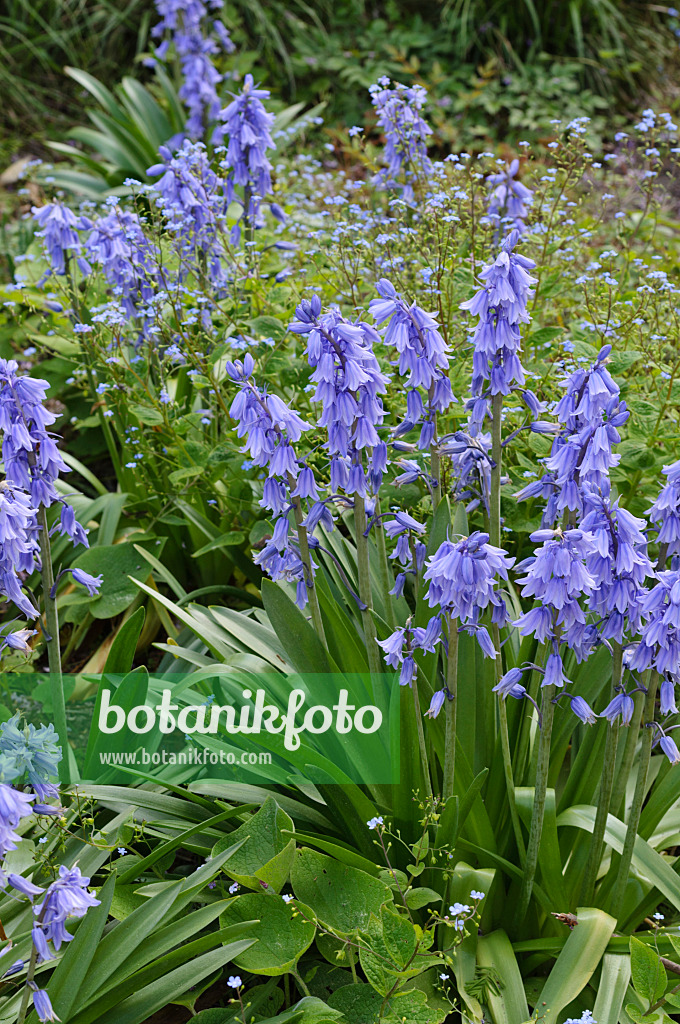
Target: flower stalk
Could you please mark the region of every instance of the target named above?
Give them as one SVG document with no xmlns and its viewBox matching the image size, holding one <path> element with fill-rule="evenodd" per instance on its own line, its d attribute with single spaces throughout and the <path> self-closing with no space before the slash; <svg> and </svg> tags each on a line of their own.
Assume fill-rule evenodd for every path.
<svg viewBox="0 0 680 1024">
<path fill-rule="evenodd" d="M 611 900 L 611 913 L 618 921 L 621 916 L 626 887 L 628 882 L 634 848 L 646 791 L 648 774 L 654 735 L 654 715 L 659 676 L 657 671 L 653 669 L 649 682 L 643 710 L 643 721 L 644 729 L 639 758 L 635 790 L 619 865 L 618 873 Z"/>
<path fill-rule="evenodd" d="M 529 837 L 519 899 L 518 914 L 518 921 L 524 921 L 531 898 L 537 865 L 546 801 L 552 732 L 555 708 L 553 701 L 556 689 L 554 685 L 543 686 L 541 705 L 541 723 L 538 740 L 538 749 L 532 814 Z"/>
<path fill-rule="evenodd" d="M 57 601 L 54 592 L 54 577 L 46 509 L 42 504 L 38 509 L 37 519 L 40 531 L 41 575 L 42 579 L 45 619 L 45 636 L 48 658 L 52 705 L 55 726 L 62 748 L 62 758 L 59 764 L 59 776 L 62 783 L 68 785 L 71 781 L 68 734 L 62 672 Z"/>
</svg>

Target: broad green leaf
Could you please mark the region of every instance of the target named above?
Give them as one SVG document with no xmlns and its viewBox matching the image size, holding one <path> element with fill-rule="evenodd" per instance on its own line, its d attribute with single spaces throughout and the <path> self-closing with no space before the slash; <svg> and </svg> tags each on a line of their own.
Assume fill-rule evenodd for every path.
<svg viewBox="0 0 680 1024">
<path fill-rule="evenodd" d="M 337 666 L 333 663 L 316 633 L 303 614 L 278 585 L 268 580 L 263 580 L 261 590 L 263 602 L 273 628 L 291 663 L 298 672 L 327 673 L 337 671 Z"/>
<path fill-rule="evenodd" d="M 235 957 L 235 963 L 241 969 L 263 976 L 277 976 L 293 970 L 300 957 L 312 943 L 316 930 L 313 911 L 303 904 L 289 903 L 277 896 L 264 893 L 247 893 L 232 900 L 220 916 L 220 925 L 224 927 L 242 922 L 258 920 L 258 924 L 251 934 L 258 941 Z"/>
<path fill-rule="evenodd" d="M 616 920 L 603 911 L 593 908 L 579 908 L 577 913 L 578 923 L 571 932 L 540 994 L 540 1004 L 546 1007 L 542 1017 L 542 1024 L 556 1024 L 562 1009 L 575 999 L 588 983 L 598 965 L 616 926 Z"/>
<path fill-rule="evenodd" d="M 665 970 L 655 950 L 654 950 L 631 935 L 630 940 L 631 964 L 631 973 L 634 986 L 639 995 L 651 1005 L 659 999 L 665 991 L 667 978 Z"/>
<path fill-rule="evenodd" d="M 287 880 L 290 872 L 295 848 L 295 839 L 290 837 L 294 832 L 293 820 L 276 802 L 272 797 L 267 797 L 261 808 L 246 822 L 224 839 L 219 840 L 213 849 L 213 855 L 218 855 L 235 842 L 242 842 L 241 848 L 231 857 L 225 871 L 239 883 L 252 889 L 258 889 L 261 880 L 279 892 Z"/>
<path fill-rule="evenodd" d="M 299 842 L 312 846 L 331 856 L 335 859 L 377 877 L 381 871 L 376 864 L 350 848 L 338 842 L 334 842 L 306 832 L 302 833 L 298 832 L 295 836 Z"/>
<path fill-rule="evenodd" d="M 414 990 L 392 997 L 387 1004 L 386 1013 L 381 1017 L 379 1016 L 383 1001 L 382 997 L 368 985 L 361 984 L 345 986 L 335 991 L 328 999 L 329 1005 L 343 1013 L 347 1021 L 353 1024 L 402 1024 L 438 1024 L 442 1019 L 439 1010 L 428 1006 L 426 995 L 422 992 Z"/>
<path fill-rule="evenodd" d="M 408 891 L 405 896 L 406 902 L 410 910 L 417 910 L 431 903 L 440 902 L 442 899 L 442 895 L 427 887 L 415 888 Z"/>
<path fill-rule="evenodd" d="M 125 542 L 120 544 L 97 546 L 90 548 L 78 555 L 77 566 L 90 574 L 103 576 L 103 582 L 98 596 L 88 600 L 87 610 L 97 619 L 111 619 L 125 611 L 132 602 L 138 593 L 138 588 L 131 578 L 141 581 L 146 580 L 150 573 L 149 567 L 135 549 L 135 544 Z"/>
<path fill-rule="evenodd" d="M 103 673 L 116 674 L 123 674 L 129 672 L 132 667 L 136 645 L 143 627 L 146 613 L 144 608 L 139 608 L 119 627 L 108 654 Z"/>
<path fill-rule="evenodd" d="M 136 892 L 137 885 L 123 885 L 117 884 L 113 897 L 111 901 L 110 915 L 119 922 L 123 920 L 139 907 L 148 902 L 147 898 Z"/>
<path fill-rule="evenodd" d="M 304 903 L 311 906 L 319 921 L 341 935 L 348 935 L 367 928 L 371 913 L 379 915 L 382 904 L 393 901 L 391 890 L 381 881 L 355 868 L 348 866 L 307 848 L 296 851 L 291 874 L 291 883 L 296 896 Z"/>
<path fill-rule="evenodd" d="M 104 753 L 121 751 L 129 748 L 128 744 L 131 736 L 134 744 L 133 750 L 142 742 L 140 737 L 130 733 L 126 724 L 118 733 L 108 734 L 101 731 L 98 726 L 101 705 L 105 692 L 110 695 L 111 702 L 122 708 L 126 715 L 134 707 L 144 705 L 147 697 L 149 682 L 148 671 L 143 665 L 125 675 L 114 690 L 104 677 L 101 682 L 97 694 L 85 757 L 83 776 L 86 780 L 93 777 L 109 782 L 125 781 L 125 775 L 114 767 L 104 768 L 101 758 Z"/>
</svg>

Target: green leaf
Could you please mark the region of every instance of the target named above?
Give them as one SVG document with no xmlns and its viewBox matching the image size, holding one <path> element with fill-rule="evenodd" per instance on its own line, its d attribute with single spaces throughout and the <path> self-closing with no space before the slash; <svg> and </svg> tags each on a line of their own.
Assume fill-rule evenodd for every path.
<svg viewBox="0 0 680 1024">
<path fill-rule="evenodd" d="M 104 668 L 104 674 L 125 674 L 131 670 L 136 646 L 144 624 L 146 612 L 144 608 L 139 608 L 121 625 L 116 634 L 108 654 Z"/>
<path fill-rule="evenodd" d="M 637 992 L 651 1005 L 659 999 L 665 991 L 667 981 L 665 969 L 662 964 L 657 953 L 651 947 L 632 936 L 630 937 L 631 971 L 633 984 Z"/>
<path fill-rule="evenodd" d="M 149 567 L 139 555 L 132 543 L 119 544 L 90 547 L 77 557 L 76 563 L 79 568 L 95 576 L 101 574 L 103 579 L 99 595 L 88 600 L 87 609 L 95 619 L 109 619 L 114 618 L 126 610 L 138 594 L 138 588 L 129 577 L 142 581 L 147 579 L 150 574 Z"/>
<path fill-rule="evenodd" d="M 288 814 L 280 808 L 274 799 L 269 795 L 258 811 L 245 823 L 228 836 L 218 841 L 213 850 L 213 855 L 217 855 L 234 843 L 239 841 L 244 843 L 229 860 L 224 870 L 235 880 L 248 888 L 258 889 L 260 881 L 266 882 L 278 893 L 288 879 L 295 849 L 295 840 L 289 837 L 294 831 L 294 823 Z"/>
<path fill-rule="evenodd" d="M 118 921 L 123 920 L 139 907 L 148 902 L 147 898 L 141 895 L 136 892 L 138 885 L 123 885 L 117 884 L 111 903 L 110 912 L 111 916 Z"/>
<path fill-rule="evenodd" d="M 318 636 L 303 614 L 277 583 L 264 579 L 261 590 L 263 602 L 272 626 L 292 665 L 298 672 L 323 673 L 337 672 L 337 668 L 332 662 Z"/>
<path fill-rule="evenodd" d="M 667 861 L 642 838 L 638 835 L 635 840 L 632 862 L 633 869 L 652 882 L 675 907 L 680 911 L 680 878 Z M 568 808 L 557 817 L 557 827 L 577 827 L 592 833 L 597 809 L 590 805 L 579 805 Z M 610 814 L 607 819 L 604 841 L 618 853 L 622 852 L 626 831 L 626 825 Z"/>
<path fill-rule="evenodd" d="M 154 426 L 162 425 L 164 421 L 161 412 L 152 406 L 147 406 L 134 404 L 129 407 L 130 413 L 138 419 L 143 425 Z"/>
<path fill-rule="evenodd" d="M 47 991 L 56 1014 L 63 1021 L 68 1020 L 80 989 L 87 975 L 107 921 L 115 884 L 115 875 L 111 875 L 98 893 L 99 906 L 90 909 L 81 922 L 72 941 L 67 945 L 65 954 L 59 962 L 47 986 Z"/>
<path fill-rule="evenodd" d="M 491 986 L 487 987 L 486 1001 L 495 1024 L 523 1024 L 530 1016 L 523 982 L 515 954 L 505 931 L 497 930 L 488 935 L 480 936 L 477 943 L 477 960 L 481 967 L 493 968 L 502 979 L 502 988 L 500 994 L 496 994 Z"/>
<path fill-rule="evenodd" d="M 596 908 L 579 908 L 577 913 L 578 923 L 571 932 L 541 992 L 539 1005 L 544 1006 L 546 1011 L 541 1015 L 542 1024 L 556 1024 L 561 1011 L 576 998 L 589 982 L 598 965 L 616 926 L 616 919 Z"/>
<path fill-rule="evenodd" d="M 122 1001 L 119 1005 L 99 1017 L 96 1024 L 140 1024 L 174 999 L 183 994 L 193 985 L 197 983 L 232 960 L 252 943 L 252 938 L 233 942 L 222 948 L 214 950 L 196 958 L 158 979 Z"/>
<path fill-rule="evenodd" d="M 115 703 L 122 708 L 126 716 L 130 709 L 145 704 L 149 683 L 148 670 L 141 666 L 126 675 L 115 689 L 111 687 L 105 677 L 100 684 L 95 703 L 95 707 L 86 752 L 83 773 L 84 779 L 92 778 L 103 779 L 108 782 L 125 780 L 124 774 L 115 768 L 107 769 L 102 767 L 101 755 L 104 753 L 124 750 L 125 736 L 131 736 L 126 724 L 121 732 L 110 734 L 103 733 L 98 727 L 100 709 L 104 693 L 115 694 Z"/>
<path fill-rule="evenodd" d="M 631 974 L 631 959 L 629 955 L 617 953 L 604 953 L 598 989 L 593 1011 L 593 1017 L 600 1024 L 618 1024 L 624 999 L 629 985 Z"/>
<path fill-rule="evenodd" d="M 88 1002 L 116 971 L 119 967 L 165 918 L 180 891 L 182 883 L 178 882 L 171 884 L 168 890 L 147 901 L 113 929 L 101 940 L 92 959 L 87 975 L 78 993 L 77 1008 L 83 1007 Z"/>
<path fill-rule="evenodd" d="M 237 967 L 259 975 L 277 976 L 293 970 L 300 957 L 311 945 L 316 931 L 313 911 L 303 904 L 287 903 L 279 897 L 264 893 L 247 893 L 232 900 L 220 917 L 220 924 L 224 927 L 242 922 L 258 920 L 259 924 L 251 933 L 258 941 L 234 958 Z"/>
<path fill-rule="evenodd" d="M 538 329 L 530 334 L 527 339 L 527 344 L 544 345 L 559 337 L 564 333 L 564 328 L 558 327 L 544 327 Z"/>
<path fill-rule="evenodd" d="M 382 934 L 386 950 L 393 962 L 398 965 L 400 969 L 404 969 L 411 959 L 416 949 L 418 938 L 412 922 L 389 905 L 382 905 L 381 913 Z"/>
<path fill-rule="evenodd" d="M 367 984 L 347 985 L 332 993 L 328 1000 L 330 1006 L 341 1011 L 351 1024 L 402 1024 L 438 1024 L 442 1019 L 439 1009 L 429 1007 L 425 993 L 415 990 L 393 996 L 388 1002 L 385 1014 L 381 1017 L 380 1012 L 383 1001 L 382 997 Z"/>
<path fill-rule="evenodd" d="M 228 531 L 192 553 L 192 558 L 197 558 L 205 554 L 223 547 L 230 547 L 240 545 L 245 543 L 245 534 L 239 531 Z"/>
<path fill-rule="evenodd" d="M 409 890 L 405 896 L 406 902 L 410 910 L 417 910 L 431 903 L 442 901 L 442 895 L 430 888 L 422 887 Z"/>
<path fill-rule="evenodd" d="M 311 907 L 320 921 L 340 935 L 348 935 L 367 928 L 371 913 L 378 917 L 381 905 L 392 901 L 392 894 L 388 886 L 379 880 L 358 869 L 348 866 L 307 848 L 302 848 L 296 852 L 291 873 L 291 882 L 296 896 Z"/>
</svg>

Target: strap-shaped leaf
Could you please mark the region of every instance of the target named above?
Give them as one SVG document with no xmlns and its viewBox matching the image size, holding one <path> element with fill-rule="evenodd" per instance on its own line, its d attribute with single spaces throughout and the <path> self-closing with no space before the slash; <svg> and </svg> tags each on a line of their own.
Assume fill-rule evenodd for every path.
<svg viewBox="0 0 680 1024">
<path fill-rule="evenodd" d="M 616 926 L 616 919 L 596 908 L 579 908 L 577 913 L 578 923 L 571 932 L 542 990 L 537 1004 L 543 1008 L 542 1024 L 556 1024 L 561 1011 L 578 996 L 588 983 L 598 966 Z"/>
<path fill-rule="evenodd" d="M 88 971 L 107 921 L 115 884 L 115 875 L 111 874 L 98 894 L 100 905 L 90 909 L 81 922 L 72 941 L 68 945 L 65 952 L 51 978 L 47 988 L 48 994 L 55 1012 L 62 1021 L 67 1021 Z"/>
<path fill-rule="evenodd" d="M 495 1024 L 523 1024 L 530 1016 L 523 982 L 515 954 L 507 934 L 500 929 L 486 936 L 480 937 L 477 944 L 477 958 L 480 966 L 494 969 L 502 981 L 503 987 L 498 995 L 491 985 L 487 990 L 486 999 Z"/>
<path fill-rule="evenodd" d="M 639 871 L 680 911 L 680 878 L 668 862 L 642 838 L 638 835 L 635 840 L 632 863 L 634 869 Z M 596 807 L 583 805 L 569 808 L 557 817 L 557 826 L 574 826 L 592 832 L 596 813 Z M 626 825 L 610 814 L 607 819 L 604 841 L 618 853 L 622 852 L 626 831 Z"/>
</svg>

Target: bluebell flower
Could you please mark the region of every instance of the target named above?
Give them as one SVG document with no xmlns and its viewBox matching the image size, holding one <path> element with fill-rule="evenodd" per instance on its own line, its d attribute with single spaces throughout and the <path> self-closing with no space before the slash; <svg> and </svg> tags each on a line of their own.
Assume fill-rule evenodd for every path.
<svg viewBox="0 0 680 1024">
<path fill-rule="evenodd" d="M 99 593 L 103 580 L 103 575 L 95 577 L 78 568 L 74 568 L 66 571 L 71 573 L 73 580 L 86 588 L 90 596 L 95 596 Z"/>
<path fill-rule="evenodd" d="M 666 756 L 672 765 L 680 764 L 680 751 L 672 737 L 666 734 L 662 734 L 659 740 L 659 745 Z"/>
<path fill-rule="evenodd" d="M 13 602 L 21 612 L 31 619 L 36 617 L 37 610 L 30 598 L 22 592 L 22 581 L 18 574 L 23 572 L 30 573 L 35 569 L 37 550 L 37 524 L 35 519 L 36 509 L 32 507 L 29 496 L 22 490 L 14 487 L 3 481 L 0 485 L 0 593 Z M 6 636 L 3 643 L 11 646 L 11 642 Z"/>
<path fill-rule="evenodd" d="M 498 579 L 507 581 L 509 570 L 515 560 L 502 549 L 490 544 L 488 534 L 475 532 L 457 542 L 445 541 L 427 561 L 424 577 L 429 583 L 426 597 L 430 607 L 438 606 L 453 618 L 459 620 L 462 624 L 477 623 L 481 613 L 488 607 L 492 606 L 492 621 L 502 626 L 507 620 L 507 611 L 504 598 L 496 590 Z"/>
<path fill-rule="evenodd" d="M 206 127 L 217 120 L 222 106 L 217 89 L 222 79 L 213 62 L 213 58 L 219 54 L 220 49 L 226 53 L 232 53 L 235 47 L 225 26 L 219 19 L 209 20 L 208 5 L 200 0 L 156 0 L 156 7 L 161 19 L 152 30 L 152 37 L 159 38 L 168 32 L 169 36 L 156 48 L 155 57 L 160 60 L 165 60 L 171 40 L 179 59 L 183 80 L 179 90 L 179 95 L 190 113 L 185 127 L 189 135 L 196 140 L 203 137 Z"/>
<path fill-rule="evenodd" d="M 137 214 L 117 206 L 106 215 L 95 220 L 86 240 L 86 252 L 91 263 L 101 267 L 115 294 L 120 301 L 128 317 L 137 316 L 140 307 L 150 302 L 161 282 L 158 269 L 159 254 L 156 248 L 148 239 Z"/>
<path fill-rule="evenodd" d="M 37 634 L 37 630 L 26 629 L 8 633 L 0 637 L 0 651 L 5 647 L 28 655 L 33 651 L 28 643 L 28 639 Z"/>
<path fill-rule="evenodd" d="M 596 723 L 597 717 L 584 698 L 578 695 L 570 696 L 570 706 L 573 713 L 585 724 L 591 725 Z"/>
<path fill-rule="evenodd" d="M 519 160 L 515 159 L 501 171 L 488 176 L 486 180 L 489 185 L 496 186 L 491 195 L 488 210 L 490 216 L 507 221 L 521 234 L 526 230 L 526 218 L 533 199 L 533 192 L 519 181 L 516 177 L 519 171 Z"/>
<path fill-rule="evenodd" d="M 666 673 L 675 682 L 680 681 L 680 570 L 664 570 L 658 573 L 658 581 L 645 596 L 642 603 L 642 611 L 645 621 L 641 631 L 641 638 L 630 660 L 630 667 L 635 671 L 643 671 L 652 666 L 663 677 Z"/>
<path fill-rule="evenodd" d="M 619 429 L 630 417 L 625 402 L 620 400 L 620 390 L 607 370 L 606 363 L 612 345 L 604 345 L 590 368 L 579 367 L 568 376 L 565 383 L 565 392 L 555 408 L 556 415 L 563 428 L 553 443 L 550 456 L 546 463 L 547 473 L 515 495 L 518 500 L 541 496 L 547 501 L 542 524 L 550 528 L 566 510 L 577 520 L 584 514 L 584 493 L 590 492 L 608 497 L 611 489 L 609 477 L 610 470 L 619 464 L 620 456 L 612 450 L 620 441 Z"/>
<path fill-rule="evenodd" d="M 335 308 L 323 313 L 319 297 L 315 295 L 311 300 L 303 300 L 295 309 L 296 320 L 289 325 L 291 332 L 307 336 L 307 358 L 313 370 L 310 380 L 316 385 L 313 400 L 321 403 L 322 411 L 318 424 L 328 431 L 327 449 L 331 458 L 331 490 L 335 492 L 358 493 L 363 497 L 378 490 L 387 464 L 386 448 L 381 448 L 376 428 L 382 424 L 384 413 L 380 395 L 386 392 L 387 378 L 381 371 L 372 345 L 381 339 L 373 327 L 361 321 L 349 322 Z M 380 463 L 376 465 L 374 458 L 369 466 L 365 466 L 362 453 L 366 449 L 379 453 Z"/>
<path fill-rule="evenodd" d="M 634 702 L 632 697 L 623 690 L 615 695 L 600 715 L 600 717 L 607 719 L 612 725 L 620 715 L 624 727 L 630 724 L 634 710 Z"/>
<path fill-rule="evenodd" d="M 371 101 L 375 109 L 378 125 L 385 135 L 385 157 L 388 167 L 376 176 L 376 182 L 386 187 L 394 187 L 401 183 L 403 197 L 408 203 L 414 199 L 413 184 L 428 175 L 432 166 L 427 154 L 427 139 L 432 130 L 423 117 L 421 112 L 427 97 L 427 92 L 422 86 L 416 85 L 408 87 L 383 77 L 378 83 L 370 86 Z"/>
<path fill-rule="evenodd" d="M 436 718 L 440 712 L 446 700 L 446 689 L 442 689 L 435 692 L 432 697 L 431 702 L 426 715 L 431 718 Z"/>
<path fill-rule="evenodd" d="M 156 206 L 162 211 L 169 232 L 176 237 L 181 261 L 179 271 L 180 280 L 185 278 L 191 268 L 205 260 L 210 277 L 218 291 L 226 286 L 226 275 L 223 265 L 224 254 L 221 232 L 225 222 L 227 202 L 224 190 L 224 184 L 211 167 L 204 144 L 186 141 L 175 155 L 166 145 L 159 148 L 160 162 L 147 169 L 150 177 L 160 176 L 154 187 Z"/>
<path fill-rule="evenodd" d="M 237 421 L 237 436 L 247 438 L 243 451 L 248 451 L 254 465 L 269 469 L 260 505 L 271 510 L 276 516 L 272 539 L 254 558 L 255 563 L 265 570 L 274 580 L 283 579 L 297 582 L 297 602 L 302 608 L 307 600 L 307 584 L 312 582 L 305 580 L 305 567 L 298 548 L 290 533 L 289 513 L 296 498 L 317 502 L 319 497 L 313 473 L 307 465 L 299 465 L 293 444 L 311 427 L 279 397 L 258 388 L 252 380 L 254 365 L 253 357 L 248 352 L 243 361 L 227 362 L 226 372 L 240 387 L 230 409 L 230 416 Z M 306 526 L 309 535 L 323 515 L 323 510 L 313 525 L 308 519 Z M 314 561 L 310 559 L 312 578 L 316 567 Z"/>
<path fill-rule="evenodd" d="M 473 346 L 473 367 L 470 399 L 466 406 L 470 413 L 469 433 L 473 436 L 481 432 L 490 413 L 489 402 L 496 394 L 509 395 L 513 386 L 523 386 L 525 382 L 524 370 L 519 358 L 521 347 L 520 324 L 530 322 L 527 305 L 535 279 L 529 273 L 536 265 L 533 260 L 513 252 L 519 236 L 514 229 L 503 243 L 501 251 L 494 262 L 484 267 L 479 275 L 484 285 L 472 298 L 460 304 L 461 308 L 480 318 L 471 338 Z"/>
<path fill-rule="evenodd" d="M 33 992 L 33 1005 L 39 1020 L 43 1024 L 46 1022 L 60 1021 L 53 1008 L 48 994 L 46 990 L 36 988 Z"/>
<path fill-rule="evenodd" d="M 228 139 L 227 152 L 222 166 L 227 170 L 226 193 L 229 203 L 234 199 L 236 185 L 244 189 L 244 215 L 251 226 L 257 218 L 261 200 L 272 191 L 271 173 L 272 167 L 266 152 L 276 146 L 270 134 L 275 117 L 266 110 L 262 101 L 269 98 L 270 91 L 255 86 L 252 74 L 246 74 L 242 90 L 222 112 L 221 116 Z M 232 233 L 232 241 L 237 244 L 241 235 L 238 223 Z"/>
<path fill-rule="evenodd" d="M 6 476 L 5 486 L 1 490 L 6 501 L 11 499 L 14 503 L 13 511 L 17 513 L 20 507 L 27 509 L 26 500 L 30 500 L 31 509 L 36 511 L 42 503 L 46 508 L 57 502 L 65 504 L 56 491 L 55 484 L 60 474 L 69 471 L 57 447 L 55 436 L 46 429 L 57 419 L 46 407 L 47 381 L 19 374 L 16 361 L 0 359 L 0 431 L 2 435 L 2 455 Z M 70 536 L 74 544 L 87 543 L 86 534 L 73 515 L 63 513 L 56 530 Z M 38 527 L 34 517 L 27 527 L 28 546 L 37 552 L 38 542 Z M 34 612 L 19 604 L 19 595 L 7 593 L 11 600 L 33 617 Z M 8 509 L 6 504 L 5 530 L 9 530 Z M 33 566 L 26 562 L 21 568 L 31 572 Z M 3 517 L 0 509 L 0 532 L 3 528 Z M 6 574 L 2 584 L 8 583 Z"/>
<path fill-rule="evenodd" d="M 46 888 L 42 901 L 35 908 L 36 916 L 40 917 L 42 929 L 47 940 L 52 942 L 55 949 L 59 950 L 63 942 L 69 942 L 73 937 L 65 928 L 66 921 L 70 918 L 81 918 L 90 907 L 99 905 L 100 901 L 87 891 L 90 879 L 83 876 L 77 866 L 69 868 L 62 865 L 59 869 L 59 877 Z"/>
<path fill-rule="evenodd" d="M 601 637 L 624 643 L 624 636 L 634 638 L 640 627 L 646 579 L 655 574 L 647 553 L 647 541 L 643 533 L 646 523 L 618 505 L 618 500 L 614 502 L 598 493 L 586 492 L 583 497 L 586 513 L 580 523 L 581 528 L 592 534 L 593 545 L 585 564 L 595 580 L 596 587 L 590 599 L 590 609 L 599 615 L 598 631 Z"/>
<path fill-rule="evenodd" d="M 37 728 L 33 724 L 20 725 L 20 713 L 18 712 L 0 726 L 0 752 L 13 759 L 22 776 L 26 774 L 29 781 L 41 801 L 57 795 L 57 788 L 49 779 L 56 779 L 62 754 L 55 728 L 51 723 Z"/>
<path fill-rule="evenodd" d="M 400 375 L 406 377 L 407 401 L 407 420 L 397 428 L 397 433 L 402 434 L 409 430 L 421 425 L 419 448 L 427 450 L 436 438 L 435 418 L 437 413 L 443 413 L 454 400 L 447 371 L 449 367 L 448 348 L 439 331 L 439 326 L 433 315 L 420 308 L 415 302 L 409 305 L 387 279 L 377 281 L 376 289 L 381 297 L 370 301 L 370 311 L 377 325 L 389 321 L 384 337 L 385 344 L 396 347 L 398 358 L 396 363 Z M 421 388 L 425 394 L 426 408 L 423 402 Z"/>
<path fill-rule="evenodd" d="M 32 207 L 32 214 L 40 229 L 35 234 L 41 238 L 50 264 L 50 272 L 60 275 L 66 274 L 66 260 L 74 258 L 83 274 L 88 274 L 91 268 L 82 254 L 83 245 L 78 232 L 89 228 L 92 224 L 85 218 L 76 216 L 68 207 L 58 201 L 41 207 Z"/>
<path fill-rule="evenodd" d="M 666 481 L 653 505 L 648 509 L 646 513 L 657 526 L 658 533 L 657 540 L 666 558 L 680 553 L 680 460 L 668 466 L 664 467 L 663 471 Z"/>
<path fill-rule="evenodd" d="M 535 554 L 517 565 L 517 571 L 525 571 L 526 575 L 518 580 L 522 587 L 521 594 L 525 597 L 533 597 L 537 603 L 535 607 L 522 615 L 513 623 L 523 636 L 532 635 L 541 643 L 548 642 L 549 651 L 542 684 L 562 687 L 565 681 L 560 646 L 565 645 L 575 651 L 578 661 L 587 656 L 596 638 L 588 628 L 582 601 L 590 597 L 597 583 L 585 565 L 593 547 L 592 536 L 583 530 L 554 530 L 542 529 L 531 534 L 531 539 L 541 543 Z"/>
<path fill-rule="evenodd" d="M 457 431 L 441 438 L 438 445 L 440 453 L 448 456 L 451 464 L 452 492 L 454 500 L 464 502 L 469 513 L 481 504 L 488 516 L 490 509 L 491 472 L 494 465 L 491 455 L 492 441 L 490 433 L 479 433 L 474 437 L 463 431 Z"/>
</svg>

